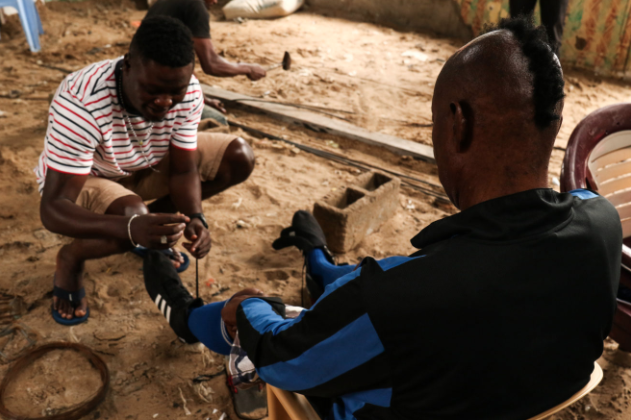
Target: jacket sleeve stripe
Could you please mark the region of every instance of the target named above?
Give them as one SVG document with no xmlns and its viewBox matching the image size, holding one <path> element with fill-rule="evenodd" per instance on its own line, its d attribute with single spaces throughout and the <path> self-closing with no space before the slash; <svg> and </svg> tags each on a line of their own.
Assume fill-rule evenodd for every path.
<svg viewBox="0 0 631 420">
<path fill-rule="evenodd" d="M 368 315 L 366 313 L 355 321 L 347 325 L 335 334 L 317 344 L 295 359 L 284 362 L 280 362 L 258 369 L 258 373 L 264 381 L 283 389 L 297 391 L 312 388 L 329 381 L 369 361 L 383 352 L 384 348 Z M 356 345 L 361 342 L 361 346 Z"/>
<path fill-rule="evenodd" d="M 301 321 L 307 311 L 303 311 L 297 318 L 291 319 L 285 319 L 273 311 L 270 305 L 265 301 L 258 299 L 248 299 L 242 303 L 243 310 L 251 326 L 261 335 L 271 332 L 274 335 L 286 330 L 297 323 Z"/>
</svg>

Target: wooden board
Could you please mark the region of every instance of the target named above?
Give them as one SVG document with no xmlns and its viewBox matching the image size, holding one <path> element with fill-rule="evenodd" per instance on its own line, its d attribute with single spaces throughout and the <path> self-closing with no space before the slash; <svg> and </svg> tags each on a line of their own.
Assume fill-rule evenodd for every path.
<svg viewBox="0 0 631 420">
<path fill-rule="evenodd" d="M 410 156 L 430 162 L 435 163 L 433 148 L 428 146 L 393 136 L 372 132 L 352 124 L 323 116 L 317 113 L 286 105 L 264 102 L 248 96 L 201 84 L 204 94 L 227 103 L 240 106 L 253 111 L 264 113 L 274 118 L 287 122 L 297 124 L 318 132 L 326 133 L 359 141 L 370 145 L 383 147 L 399 155 Z"/>
</svg>

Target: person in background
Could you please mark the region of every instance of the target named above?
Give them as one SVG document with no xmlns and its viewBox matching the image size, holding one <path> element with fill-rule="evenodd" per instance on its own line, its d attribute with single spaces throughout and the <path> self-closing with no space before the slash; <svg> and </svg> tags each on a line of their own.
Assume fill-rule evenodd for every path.
<svg viewBox="0 0 631 420">
<path fill-rule="evenodd" d="M 547 32 L 549 41 L 556 55 L 559 56 L 559 52 L 562 41 L 565 20 L 565 16 L 568 4 L 568 0 L 540 0 L 541 17 L 541 21 Z M 510 13 L 511 17 L 516 17 L 522 15 L 533 15 L 536 6 L 537 0 L 510 0 Z"/>
<path fill-rule="evenodd" d="M 156 17 L 145 20 L 132 39 L 129 51 L 125 56 L 94 63 L 67 76 L 57 90 L 51 103 L 44 147 L 35 172 L 42 196 L 40 214 L 43 225 L 50 231 L 75 239 L 59 249 L 53 283 L 52 317 L 62 325 L 74 325 L 88 320 L 89 311 L 83 283 L 85 261 L 131 251 L 141 255 L 148 249 L 158 249 L 167 254 L 174 268 L 184 271 L 188 257 L 172 248 L 182 236 L 188 240 L 182 245 L 196 258 L 204 258 L 210 250 L 211 240 L 202 206 L 202 201 L 246 180 L 254 168 L 254 154 L 248 144 L 236 135 L 197 132 L 204 101 L 199 82 L 193 74 L 195 55 L 190 30 L 175 18 Z"/>
<path fill-rule="evenodd" d="M 260 66 L 256 64 L 232 63 L 226 60 L 217 53 L 211 40 L 210 27 L 210 15 L 208 9 L 219 0 L 157 0 L 149 9 L 145 19 L 157 16 L 169 16 L 177 19 L 184 23 L 190 30 L 193 36 L 194 47 L 203 72 L 213 77 L 234 77 L 243 75 L 254 81 L 260 80 L 266 76 L 266 71 Z M 220 101 L 206 97 L 205 101 L 206 105 L 201 119 L 212 118 L 222 123 L 227 124 L 224 116 L 213 111 L 211 107 L 225 114 L 226 110 Z"/>
</svg>

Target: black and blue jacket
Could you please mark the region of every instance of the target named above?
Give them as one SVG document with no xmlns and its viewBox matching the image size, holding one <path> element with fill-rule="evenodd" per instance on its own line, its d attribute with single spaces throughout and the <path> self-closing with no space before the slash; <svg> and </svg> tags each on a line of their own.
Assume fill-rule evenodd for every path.
<svg viewBox="0 0 631 420">
<path fill-rule="evenodd" d="M 365 259 L 361 268 L 331 284 L 314 306 L 295 319 L 284 319 L 275 304 L 256 297 L 243 302 L 238 311 L 238 327 L 241 343 L 263 380 L 279 388 L 304 394 L 330 419 L 514 420 L 527 419 L 564 401 L 586 385 L 610 329 L 614 315 L 620 267 L 622 235 L 618 213 L 606 199 L 584 189 L 564 194 L 541 188 L 491 200 L 434 223 L 418 234 L 411 243 L 421 251 L 409 257 L 393 257 L 378 261 Z"/>
</svg>

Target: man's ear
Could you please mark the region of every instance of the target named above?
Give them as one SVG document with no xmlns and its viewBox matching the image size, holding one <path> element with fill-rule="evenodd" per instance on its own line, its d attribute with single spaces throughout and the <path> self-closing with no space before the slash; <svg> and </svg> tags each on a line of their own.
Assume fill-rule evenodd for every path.
<svg viewBox="0 0 631 420">
<path fill-rule="evenodd" d="M 468 104 L 461 102 L 454 102 L 450 104 L 450 110 L 452 115 L 453 133 L 453 139 L 455 150 L 459 153 L 466 152 L 470 145 L 471 141 L 471 130 L 472 116 Z"/>
<path fill-rule="evenodd" d="M 557 137 L 559 133 L 563 122 L 563 116 L 561 116 L 559 120 L 555 136 L 556 139 L 556 135 Z"/>
<path fill-rule="evenodd" d="M 131 61 L 129 53 L 127 53 L 124 55 L 123 62 L 123 69 L 127 71 L 131 68 Z"/>
</svg>

